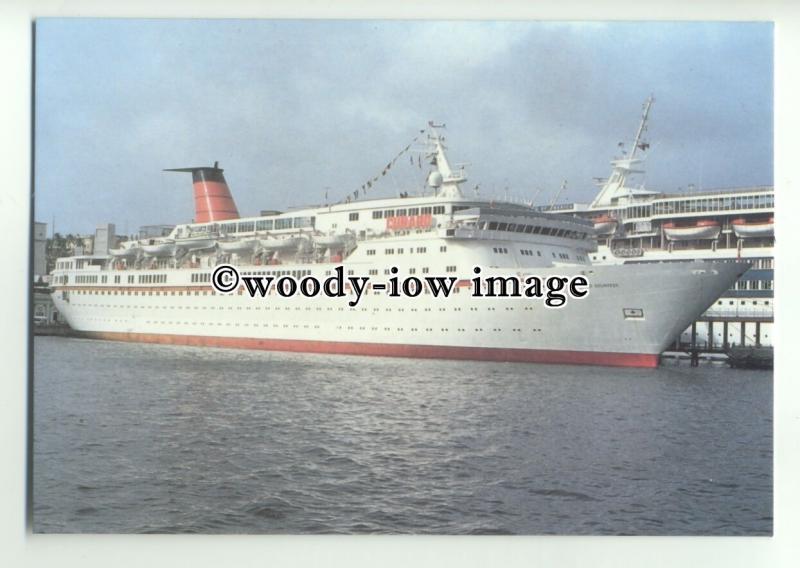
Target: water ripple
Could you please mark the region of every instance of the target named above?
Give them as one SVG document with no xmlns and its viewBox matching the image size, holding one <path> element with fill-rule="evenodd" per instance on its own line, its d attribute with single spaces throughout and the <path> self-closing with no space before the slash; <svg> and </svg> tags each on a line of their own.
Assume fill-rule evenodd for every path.
<svg viewBox="0 0 800 568">
<path fill-rule="evenodd" d="M 767 535 L 772 533 L 772 375 L 713 367 L 673 367 L 648 370 L 320 356 L 129 344 L 56 338 L 35 339 L 34 530 L 38 532 L 424 534 L 738 534 Z"/>
</svg>

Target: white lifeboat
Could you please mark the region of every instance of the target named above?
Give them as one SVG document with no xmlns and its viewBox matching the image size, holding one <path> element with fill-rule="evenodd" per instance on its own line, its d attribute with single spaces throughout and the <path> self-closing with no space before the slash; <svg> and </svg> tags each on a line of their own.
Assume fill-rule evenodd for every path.
<svg viewBox="0 0 800 568">
<path fill-rule="evenodd" d="M 618 225 L 617 220 L 606 214 L 593 218 L 595 232 L 599 235 L 607 235 L 615 233 Z"/>
<path fill-rule="evenodd" d="M 304 239 L 294 236 L 289 236 L 285 237 L 272 237 L 260 238 L 259 241 L 262 247 L 268 250 L 287 251 L 296 250 Z"/>
<path fill-rule="evenodd" d="M 257 238 L 247 238 L 243 239 L 221 240 L 217 241 L 220 250 L 231 253 L 246 253 L 254 251 L 260 244 L 260 240 Z"/>
<path fill-rule="evenodd" d="M 341 248 L 348 244 L 352 239 L 352 235 L 344 233 L 337 233 L 339 234 L 320 235 L 313 238 L 315 245 L 319 248 Z"/>
<path fill-rule="evenodd" d="M 721 228 L 719 222 L 711 220 L 699 220 L 692 224 L 680 226 L 672 222 L 663 223 L 662 227 L 668 240 L 673 241 L 680 241 L 704 239 L 712 240 L 717 238 L 721 232 Z"/>
<path fill-rule="evenodd" d="M 736 236 L 740 238 L 757 237 L 769 237 L 774 235 L 774 218 L 770 217 L 769 219 L 755 220 L 736 219 L 732 221 L 731 225 Z"/>
<path fill-rule="evenodd" d="M 193 237 L 178 239 L 175 242 L 176 247 L 188 252 L 201 250 L 210 248 L 214 246 L 217 241 L 213 238 L 205 236 Z"/>
<path fill-rule="evenodd" d="M 175 241 L 171 239 L 161 241 L 151 241 L 150 244 L 142 245 L 142 249 L 144 253 L 150 256 L 169 256 L 175 253 L 176 248 Z"/>
<path fill-rule="evenodd" d="M 124 243 L 120 248 L 114 249 L 109 249 L 109 253 L 111 256 L 119 258 L 135 256 L 142 250 L 135 242 L 125 245 Z"/>
</svg>

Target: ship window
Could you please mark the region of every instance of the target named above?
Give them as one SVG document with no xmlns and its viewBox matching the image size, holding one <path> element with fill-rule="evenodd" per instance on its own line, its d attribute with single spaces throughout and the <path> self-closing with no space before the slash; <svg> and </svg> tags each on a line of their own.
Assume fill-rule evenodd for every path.
<svg viewBox="0 0 800 568">
<path fill-rule="evenodd" d="M 489 222 L 488 230 L 495 230 L 497 229 L 498 223 L 496 222 Z"/>
<path fill-rule="evenodd" d="M 447 246 L 440 246 L 440 252 L 446 252 L 447 250 Z"/>
<path fill-rule="evenodd" d="M 419 208 L 411 208 L 408 210 L 408 214 L 413 216 L 418 215 L 419 215 Z"/>
<path fill-rule="evenodd" d="M 269 220 L 260 220 L 256 222 L 256 230 L 272 230 L 273 228 L 273 220 L 271 219 Z"/>
<path fill-rule="evenodd" d="M 275 219 L 275 230 L 287 229 L 292 228 L 293 222 L 291 218 L 285 218 L 281 219 Z"/>
<path fill-rule="evenodd" d="M 540 234 L 542 231 L 542 227 L 537 226 L 533 228 L 533 234 Z"/>
<path fill-rule="evenodd" d="M 526 226 L 522 224 L 518 224 L 515 230 L 515 232 L 522 232 L 524 231 Z"/>
<path fill-rule="evenodd" d="M 394 211 L 395 210 L 385 210 L 384 213 L 384 218 L 388 218 L 393 217 L 395 216 Z"/>
<path fill-rule="evenodd" d="M 372 218 L 375 219 L 381 219 L 383 216 L 383 211 L 379 210 L 372 212 Z"/>
<path fill-rule="evenodd" d="M 236 223 L 225 223 L 221 224 L 220 229 L 222 232 L 227 233 L 235 232 L 236 228 Z"/>
<path fill-rule="evenodd" d="M 445 212 L 445 207 L 443 206 L 434 206 L 433 209 L 433 214 L 444 214 Z"/>
<path fill-rule="evenodd" d="M 254 222 L 241 222 L 240 224 L 239 222 L 237 228 L 238 232 L 251 232 L 255 230 L 255 227 Z"/>
<path fill-rule="evenodd" d="M 421 210 L 421 214 L 425 215 L 427 214 L 431 214 L 432 212 L 432 207 L 422 207 Z"/>
<path fill-rule="evenodd" d="M 498 223 L 498 225 L 497 230 L 501 231 L 505 231 L 508 225 L 507 223 Z"/>
<path fill-rule="evenodd" d="M 516 231 L 516 224 L 512 223 L 508 224 L 506 231 L 512 232 Z"/>
<path fill-rule="evenodd" d="M 349 221 L 358 221 L 359 219 L 359 213 L 357 212 L 353 212 L 349 214 Z"/>
</svg>

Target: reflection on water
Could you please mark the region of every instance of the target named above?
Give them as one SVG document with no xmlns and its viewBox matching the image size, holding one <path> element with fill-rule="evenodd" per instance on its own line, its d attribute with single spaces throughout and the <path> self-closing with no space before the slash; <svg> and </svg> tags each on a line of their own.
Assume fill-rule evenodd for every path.
<svg viewBox="0 0 800 568">
<path fill-rule="evenodd" d="M 772 374 L 715 367 L 672 366 L 653 370 L 347 357 L 130 344 L 45 337 L 35 340 L 34 530 L 38 532 L 372 533 L 505 534 L 772 534 Z"/>
</svg>

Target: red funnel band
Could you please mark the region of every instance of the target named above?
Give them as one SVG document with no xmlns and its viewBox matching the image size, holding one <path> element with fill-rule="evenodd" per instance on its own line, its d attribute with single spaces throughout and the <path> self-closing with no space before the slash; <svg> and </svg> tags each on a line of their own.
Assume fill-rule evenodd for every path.
<svg viewBox="0 0 800 568">
<path fill-rule="evenodd" d="M 191 172 L 193 177 L 194 198 L 196 211 L 194 222 L 198 223 L 213 222 L 240 218 L 239 213 L 224 177 L 223 170 L 217 167 L 215 162 L 214 167 L 205 167 L 170 169 L 166 171 Z"/>
<path fill-rule="evenodd" d="M 199 168 L 192 171 L 196 214 L 195 222 L 199 223 L 220 221 L 239 218 L 239 213 L 224 177 L 221 169 L 215 168 Z"/>
</svg>

